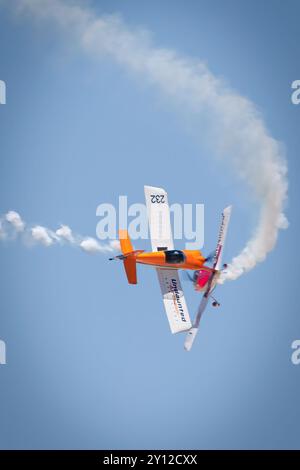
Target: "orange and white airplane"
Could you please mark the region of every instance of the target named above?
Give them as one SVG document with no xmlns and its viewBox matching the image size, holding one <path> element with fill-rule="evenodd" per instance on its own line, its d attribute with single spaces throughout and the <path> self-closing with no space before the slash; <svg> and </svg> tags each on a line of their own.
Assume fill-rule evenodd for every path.
<svg viewBox="0 0 300 470">
<path fill-rule="evenodd" d="M 188 331 L 185 343 L 185 349 L 190 350 L 198 330 L 200 319 L 210 297 L 213 298 L 213 306 L 221 305 L 211 296 L 221 272 L 221 259 L 232 206 L 227 207 L 223 212 L 221 224 L 217 246 L 213 258 L 213 267 L 205 266 L 208 259 L 198 250 L 174 250 L 170 218 L 170 212 L 167 193 L 164 189 L 148 186 L 144 186 L 145 194 L 151 241 L 153 252 L 147 252 L 143 250 L 134 250 L 129 237 L 127 230 L 119 230 L 119 236 L 122 254 L 110 259 L 123 260 L 126 274 L 129 284 L 137 284 L 137 263 L 153 266 L 157 272 L 169 325 L 172 333 Z M 196 271 L 192 279 L 196 290 L 204 292 L 195 320 L 192 325 L 178 274 L 179 269 Z"/>
</svg>

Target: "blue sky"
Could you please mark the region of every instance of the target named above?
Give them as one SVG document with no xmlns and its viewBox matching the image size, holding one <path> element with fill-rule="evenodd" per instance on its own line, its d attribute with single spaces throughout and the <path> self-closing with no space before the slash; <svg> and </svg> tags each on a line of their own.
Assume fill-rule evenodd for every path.
<svg viewBox="0 0 300 470">
<path fill-rule="evenodd" d="M 1 299 L 0 336 L 7 344 L 7 365 L 0 367 L 0 448 L 299 448 L 299 403 L 300 367 L 291 364 L 291 342 L 300 338 L 300 322 L 297 301 L 298 242 L 299 224 L 298 211 L 299 139 L 300 107 L 291 104 L 291 83 L 300 77 L 297 49 L 299 34 L 299 2 L 177 1 L 114 1 L 88 2 L 97 14 L 120 13 L 128 27 L 142 26 L 151 31 L 154 43 L 178 51 L 181 55 L 204 60 L 213 72 L 258 106 L 272 135 L 284 144 L 289 166 L 289 198 L 286 212 L 290 222 L 289 229 L 280 233 L 278 244 L 266 261 L 236 281 L 227 283 L 216 293 L 223 306 L 216 311 L 207 310 L 193 351 L 189 355 L 183 351 L 183 336 L 170 336 L 155 273 L 146 267 L 138 269 L 139 285 L 128 287 L 121 265 L 107 262 L 108 255 L 90 256 L 70 247 L 26 248 L 20 243 L 1 243 Z M 89 57 L 49 25 L 17 16 L 0 4 L 0 78 L 7 83 L 7 104 L 0 107 L 1 168 L 0 211 L 17 210 L 29 222 L 57 228 L 60 223 L 68 223 L 76 232 L 96 236 L 96 207 L 102 202 L 117 203 L 119 194 L 127 194 L 130 202 L 143 202 L 143 185 L 148 184 L 167 188 L 170 202 L 205 203 L 205 253 L 214 248 L 221 209 L 230 202 L 234 205 L 226 252 L 229 260 L 241 250 L 255 226 L 257 210 L 246 187 L 237 181 L 226 166 L 215 162 L 204 145 L 204 131 L 168 102 L 160 93 L 107 58 L 96 60 Z M 184 285 L 191 314 L 196 310 L 199 298 L 189 285 Z M 150 242 L 140 243 L 136 246 L 150 248 Z"/>
</svg>

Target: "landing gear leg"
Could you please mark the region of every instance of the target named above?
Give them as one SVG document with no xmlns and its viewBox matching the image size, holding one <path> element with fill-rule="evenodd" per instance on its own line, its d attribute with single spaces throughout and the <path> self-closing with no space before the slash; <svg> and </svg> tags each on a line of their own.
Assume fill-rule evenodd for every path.
<svg viewBox="0 0 300 470">
<path fill-rule="evenodd" d="M 216 307 L 220 307 L 220 303 L 212 296 L 210 297 L 213 299 L 212 306 Z"/>
</svg>

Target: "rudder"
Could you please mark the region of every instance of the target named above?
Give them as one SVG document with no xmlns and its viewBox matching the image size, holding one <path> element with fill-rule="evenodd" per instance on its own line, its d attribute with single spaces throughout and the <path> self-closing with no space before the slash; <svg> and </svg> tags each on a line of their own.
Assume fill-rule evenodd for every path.
<svg viewBox="0 0 300 470">
<path fill-rule="evenodd" d="M 119 237 L 122 254 L 125 255 L 123 262 L 127 278 L 129 284 L 137 284 L 137 279 L 136 258 L 135 253 L 127 230 L 119 229 Z"/>
<path fill-rule="evenodd" d="M 136 260 L 134 255 L 130 255 L 123 260 L 125 270 L 129 285 L 130 284 L 137 284 L 137 277 Z"/>
<path fill-rule="evenodd" d="M 127 230 L 120 229 L 119 232 L 119 238 L 120 242 L 121 250 L 123 254 L 127 254 L 132 252 L 134 251 L 132 246 L 130 238 Z"/>
</svg>

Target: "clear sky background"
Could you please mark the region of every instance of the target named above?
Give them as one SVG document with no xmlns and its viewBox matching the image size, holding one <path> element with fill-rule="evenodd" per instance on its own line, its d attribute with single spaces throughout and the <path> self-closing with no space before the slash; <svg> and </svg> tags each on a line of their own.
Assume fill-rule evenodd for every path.
<svg viewBox="0 0 300 470">
<path fill-rule="evenodd" d="M 119 12 L 128 26 L 142 26 L 151 31 L 156 45 L 174 49 L 182 55 L 206 61 L 215 75 L 223 77 L 236 90 L 257 104 L 272 135 L 285 144 L 289 168 L 289 199 L 286 211 L 291 227 L 281 233 L 276 247 L 264 263 L 234 282 L 228 282 L 216 292 L 222 307 L 216 311 L 209 307 L 202 320 L 199 334 L 191 354 L 183 350 L 184 336 L 170 334 L 155 273 L 148 267 L 138 267 L 138 286 L 128 286 L 121 264 L 109 263 L 106 255 L 90 256 L 77 249 L 59 246 L 26 248 L 19 242 L 1 244 L 0 287 L 1 296 L 0 336 L 7 344 L 7 365 L 0 367 L 0 448 L 179 448 L 300 448 L 300 367 L 291 363 L 291 341 L 300 338 L 300 321 L 298 300 L 299 242 L 299 139 L 300 107 L 291 103 L 291 82 L 300 78 L 299 55 L 300 2 L 228 0 L 176 1 L 101 0 L 88 2 L 98 14 Z M 75 232 L 96 236 L 96 207 L 103 202 L 117 204 L 119 195 L 128 194 L 129 203 L 144 202 L 143 185 L 148 184 L 167 188 L 170 202 L 205 203 L 205 253 L 214 249 L 221 210 L 230 202 L 234 205 L 226 252 L 228 262 L 244 246 L 256 223 L 257 207 L 251 203 L 247 188 L 236 181 L 228 168 L 215 162 L 204 147 L 201 126 L 188 120 L 153 88 L 128 73 L 109 59 L 95 61 L 70 44 L 49 25 L 16 16 L 0 2 L 0 78 L 7 83 L 7 104 L 0 107 L 0 214 L 12 209 L 21 213 L 25 220 L 55 229 L 62 223 L 70 225 Z M 191 314 L 196 310 L 199 299 L 189 284 L 184 285 Z M 150 242 L 138 242 L 137 247 L 150 248 Z"/>
</svg>

